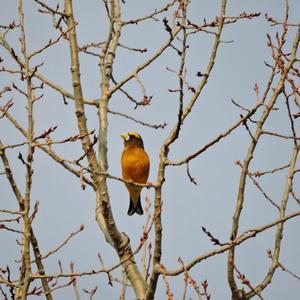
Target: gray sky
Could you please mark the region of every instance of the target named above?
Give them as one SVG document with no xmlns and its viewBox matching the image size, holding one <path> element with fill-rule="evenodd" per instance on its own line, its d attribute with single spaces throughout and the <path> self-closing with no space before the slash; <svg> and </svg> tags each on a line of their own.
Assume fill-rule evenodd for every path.
<svg viewBox="0 0 300 300">
<path fill-rule="evenodd" d="M 240 172 L 234 161 L 244 159 L 250 138 L 244 127 L 240 127 L 230 136 L 190 163 L 191 174 L 198 182 L 197 186 L 190 183 L 184 167 L 168 168 L 163 193 L 163 263 L 169 270 L 179 267 L 178 259 L 179 255 L 187 262 L 199 255 L 213 249 L 213 245 L 201 231 L 202 225 L 222 241 L 228 240 L 231 228 Z M 215 67 L 209 82 L 183 127 L 179 139 L 170 150 L 170 159 L 181 159 L 200 148 L 239 119 L 240 110 L 231 103 L 232 98 L 246 107 L 254 106 L 256 99 L 253 87 L 256 82 L 263 92 L 270 72 L 263 61 L 271 62 L 270 51 L 267 47 L 266 31 L 274 36 L 279 27 L 269 27 L 264 17 L 265 13 L 281 20 L 284 16 L 284 1 L 254 0 L 236 0 L 228 2 L 227 15 L 232 16 L 245 12 L 262 12 L 261 16 L 252 20 L 245 20 L 224 27 L 222 40 L 234 42 L 220 45 Z M 69 264 L 72 259 L 78 272 L 99 267 L 98 252 L 102 254 L 106 267 L 118 262 L 115 252 L 105 241 L 95 220 L 95 196 L 91 189 L 81 190 L 79 180 L 64 170 L 40 151 L 36 151 L 34 163 L 34 178 L 32 199 L 40 201 L 39 212 L 33 224 L 42 253 L 46 253 L 57 245 L 81 224 L 85 224 L 85 230 L 58 253 L 45 260 L 47 272 L 58 272 L 58 260 L 61 260 L 65 271 L 69 271 Z M 143 136 L 145 147 L 151 159 L 150 181 L 156 181 L 159 147 L 177 120 L 178 98 L 167 90 L 177 88 L 177 77 L 165 68 L 178 69 L 179 57 L 174 50 L 169 49 L 150 68 L 138 74 L 153 99 L 150 106 L 137 108 L 120 93 L 116 93 L 110 103 L 110 109 L 125 113 L 144 121 L 157 124 L 165 122 L 169 125 L 164 130 L 147 128 L 117 116 L 109 115 L 109 173 L 120 177 L 120 158 L 123 146 L 120 133 L 136 130 Z M 162 26 L 162 19 L 166 14 L 171 23 L 170 13 L 164 13 L 159 18 L 160 22 L 148 21 L 140 26 L 129 25 L 122 34 L 121 41 L 126 46 L 149 49 L 146 53 L 133 53 L 123 48 L 118 49 L 114 71 L 115 80 L 120 80 L 159 48 L 169 36 Z M 44 98 L 35 105 L 35 132 L 39 133 L 55 125 L 59 127 L 51 137 L 58 140 L 77 133 L 73 102 L 68 100 L 69 105 L 64 105 L 61 95 L 46 87 L 44 91 Z M 240 246 L 236 252 L 238 267 L 250 280 L 253 285 L 259 283 L 266 274 L 270 263 L 265 251 L 273 246 L 275 227 Z M 79 45 L 101 41 L 106 37 L 107 27 L 102 1 L 91 0 L 87 1 L 74 1 L 75 16 L 79 24 L 77 28 Z M 109 180 L 109 186 L 112 208 L 119 230 L 129 234 L 134 249 L 139 243 L 145 218 L 137 216 L 127 217 L 128 193 L 123 183 Z M 69 70 L 69 48 L 64 40 L 33 60 L 36 64 L 44 62 L 40 72 L 71 92 L 71 80 Z M 209 259 L 192 269 L 191 273 L 198 282 L 207 279 L 212 299 L 230 299 L 230 293 L 226 277 L 226 253 Z M 277 219 L 277 212 L 249 181 L 246 193 L 246 199 L 241 219 L 240 232 Z M 250 171 L 271 169 L 288 163 L 291 155 L 292 143 L 264 136 L 250 167 Z M 25 19 L 29 51 L 33 51 L 59 35 L 52 29 L 50 17 L 37 13 L 38 6 L 30 1 L 24 1 Z M 208 61 L 213 38 L 203 33 L 194 36 L 189 43 L 186 80 L 193 86 L 200 80 L 195 75 L 197 71 L 203 71 Z M 299 274 L 300 267 L 299 218 L 287 222 L 282 247 L 281 261 L 289 268 Z M 264 299 L 296 299 L 300 292 L 300 282 L 278 270 L 270 286 L 263 293 Z M 81 69 L 84 97 L 89 98 L 99 98 L 99 72 L 97 59 L 81 54 Z M 79 288 L 91 289 L 98 285 L 97 299 L 117 299 L 120 292 L 117 282 L 112 289 L 108 284 L 106 275 L 98 275 L 90 278 L 80 278 L 78 282 Z M 126 5 L 122 5 L 122 18 L 126 20 L 145 15 L 163 5 L 165 1 L 149 1 L 127 0 Z M 190 8 L 191 22 L 200 23 L 205 17 L 208 22 L 219 14 L 219 1 L 206 1 L 194 0 Z M 11 265 L 18 271 L 14 261 L 20 254 L 15 242 L 16 235 L 1 231 L 0 266 Z M 277 175 L 263 177 L 260 182 L 268 194 L 276 201 L 280 201 L 286 176 L 286 170 Z M 280 109 L 273 113 L 266 125 L 267 129 L 290 135 L 284 103 L 282 98 L 276 106 Z M 22 142 L 22 138 L 6 119 L 0 119 L 0 137 L 7 144 Z M 1 208 L 17 209 L 17 203 L 5 178 L 0 176 Z M 3 1 L 0 13 L 0 23 L 4 25 L 17 18 L 18 0 Z M 26 147 L 8 152 L 18 182 L 23 189 L 25 169 L 17 158 L 18 152 L 26 153 Z M 11 113 L 26 126 L 25 98 L 16 93 Z M 65 158 L 74 159 L 81 155 L 81 146 L 71 143 L 53 147 Z M 183 277 L 170 278 L 170 286 L 176 300 L 182 298 Z M 300 1 L 290 0 L 290 23 L 299 23 Z M 74 299 L 73 291 L 71 287 L 53 293 L 56 299 Z M 98 129 L 96 111 L 87 107 L 89 129 Z M 1 87 L 15 82 L 22 86 L 17 77 L 0 73 Z M 135 81 L 126 85 L 126 90 L 139 99 L 143 97 Z M 157 299 L 166 298 L 163 283 L 159 280 Z M 12 45 L 18 45 L 18 36 L 16 31 L 7 36 Z M 288 205 L 288 213 L 299 209 L 291 200 Z M 153 200 L 153 190 L 143 190 L 142 197 L 148 196 Z M 288 45 L 296 30 L 291 29 L 287 39 Z M 0 56 L 7 60 L 7 55 L 1 47 Z M 191 96 L 192 92 L 186 92 L 185 105 Z M 128 288 L 128 299 L 133 299 L 133 292 Z M 195 298 L 194 292 L 190 288 L 188 297 Z M 299 185 L 294 187 L 299 196 Z M 82 292 L 82 299 L 87 299 L 87 295 Z"/>
</svg>

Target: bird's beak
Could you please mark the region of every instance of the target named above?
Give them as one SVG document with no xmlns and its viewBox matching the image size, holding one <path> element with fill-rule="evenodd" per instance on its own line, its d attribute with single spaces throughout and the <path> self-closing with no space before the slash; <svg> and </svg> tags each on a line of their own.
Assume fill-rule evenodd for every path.
<svg viewBox="0 0 300 300">
<path fill-rule="evenodd" d="M 121 134 L 120 136 L 126 141 L 130 140 L 129 139 L 129 135 L 127 134 Z"/>
</svg>

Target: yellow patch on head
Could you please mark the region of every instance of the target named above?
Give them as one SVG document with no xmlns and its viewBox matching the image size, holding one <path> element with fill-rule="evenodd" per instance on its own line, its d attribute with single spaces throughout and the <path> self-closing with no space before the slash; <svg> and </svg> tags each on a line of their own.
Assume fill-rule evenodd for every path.
<svg viewBox="0 0 300 300">
<path fill-rule="evenodd" d="M 139 139 L 142 139 L 140 135 L 136 132 L 129 132 L 128 134 L 129 136 L 133 136 Z"/>
<path fill-rule="evenodd" d="M 136 132 L 128 132 L 130 133 L 121 134 L 120 136 L 126 141 L 127 141 L 131 138 L 129 137 L 136 137 L 138 139 L 142 140 L 141 136 Z"/>
</svg>

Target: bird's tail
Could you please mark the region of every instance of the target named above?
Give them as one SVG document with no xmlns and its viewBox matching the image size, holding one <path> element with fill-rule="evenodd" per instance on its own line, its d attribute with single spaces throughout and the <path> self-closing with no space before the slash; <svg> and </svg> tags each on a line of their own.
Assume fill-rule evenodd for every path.
<svg viewBox="0 0 300 300">
<path fill-rule="evenodd" d="M 136 205 L 135 207 L 132 200 L 130 197 L 130 201 L 129 208 L 127 214 L 130 216 L 134 214 L 135 213 L 140 214 L 138 215 L 143 215 L 143 210 L 142 208 L 140 196 L 139 197 Z"/>
</svg>

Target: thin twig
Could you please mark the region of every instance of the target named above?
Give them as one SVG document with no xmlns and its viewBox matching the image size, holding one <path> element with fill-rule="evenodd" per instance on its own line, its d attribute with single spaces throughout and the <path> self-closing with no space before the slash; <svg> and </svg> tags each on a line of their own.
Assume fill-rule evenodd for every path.
<svg viewBox="0 0 300 300">
<path fill-rule="evenodd" d="M 288 220 L 300 216 L 300 211 L 296 211 L 296 212 L 289 214 L 282 218 L 280 218 L 270 223 L 251 229 L 245 231 L 239 235 L 233 240 L 229 240 L 228 242 L 224 243 L 225 245 L 216 248 L 210 251 L 195 258 L 190 262 L 185 265 L 185 269 L 189 270 L 200 262 L 210 257 L 223 253 L 236 246 L 239 245 L 249 239 L 254 237 L 258 234 L 263 232 L 279 224 L 284 223 Z M 176 276 L 184 272 L 184 268 L 182 267 L 175 270 L 166 269 L 165 271 L 161 268 L 159 268 L 159 272 L 165 272 L 167 276 Z"/>
<path fill-rule="evenodd" d="M 161 124 L 150 124 L 140 120 L 134 118 L 126 114 L 114 111 L 113 111 L 109 109 L 108 112 L 111 114 L 120 116 L 131 120 L 135 122 L 144 126 L 156 129 L 160 129 L 158 128 L 164 129 L 167 125 L 167 123 L 165 122 Z"/>
<path fill-rule="evenodd" d="M 41 257 L 41 259 L 45 259 L 52 255 L 53 254 L 57 252 L 63 247 L 75 236 L 79 233 L 84 230 L 84 225 L 81 225 L 77 230 L 69 234 L 69 236 L 55 248 L 54 249 L 50 251 L 46 254 Z M 33 263 L 36 261 L 34 260 L 30 262 Z"/>
</svg>

